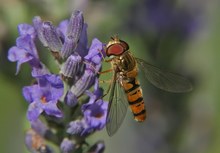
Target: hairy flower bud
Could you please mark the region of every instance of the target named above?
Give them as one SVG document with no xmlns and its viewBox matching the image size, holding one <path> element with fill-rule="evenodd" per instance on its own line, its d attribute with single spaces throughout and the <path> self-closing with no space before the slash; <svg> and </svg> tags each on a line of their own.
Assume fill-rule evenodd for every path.
<svg viewBox="0 0 220 153">
<path fill-rule="evenodd" d="M 51 24 L 53 23 L 46 21 L 48 22 L 43 22 L 42 26 L 42 30 L 43 34 L 44 37 L 47 42 L 48 46 L 49 47 L 51 51 L 55 52 L 59 52 L 60 51 L 62 47 L 62 43 L 57 33 L 55 27 Z"/>
<path fill-rule="evenodd" d="M 77 10 L 73 12 L 70 19 L 67 29 L 67 36 L 74 36 L 74 38 L 78 41 L 81 34 L 82 28 L 83 28 L 84 20 L 82 12 L 78 10 Z"/>
<path fill-rule="evenodd" d="M 83 16 L 81 11 L 77 11 L 73 12 L 69 22 L 67 26 L 67 30 L 66 31 L 64 44 L 61 50 L 61 55 L 64 59 L 69 57 L 75 50 L 79 41 L 81 33 L 83 28 L 84 22 Z"/>
<path fill-rule="evenodd" d="M 46 40 L 43 34 L 42 27 L 42 21 L 40 17 L 38 16 L 36 16 L 34 17 L 32 23 L 33 21 L 33 25 L 37 33 L 38 39 L 40 40 L 44 47 L 48 47 L 48 45 Z"/>
<path fill-rule="evenodd" d="M 75 149 L 75 145 L 73 141 L 69 140 L 68 138 L 64 138 L 60 146 L 61 152 L 64 153 L 73 153 Z"/>
<path fill-rule="evenodd" d="M 72 79 L 72 82 L 74 82 L 76 76 L 80 73 L 81 67 L 83 67 L 82 58 L 78 55 L 73 55 L 69 56 L 67 60 L 65 62 L 61 67 L 61 71 L 60 72 L 62 75 L 65 81 L 66 78 L 67 79 Z"/>
</svg>

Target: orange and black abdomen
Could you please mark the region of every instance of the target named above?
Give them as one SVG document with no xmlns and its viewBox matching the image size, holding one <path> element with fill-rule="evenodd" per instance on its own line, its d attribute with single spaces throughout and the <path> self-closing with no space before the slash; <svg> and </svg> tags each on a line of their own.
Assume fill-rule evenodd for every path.
<svg viewBox="0 0 220 153">
<path fill-rule="evenodd" d="M 129 80 L 123 80 L 122 82 L 125 92 L 127 96 L 127 99 L 129 103 L 132 113 L 133 111 L 134 119 L 137 121 L 142 122 L 144 121 L 146 117 L 146 112 L 143 97 L 142 93 L 142 89 L 141 89 L 139 81 L 135 78 L 129 78 Z"/>
</svg>

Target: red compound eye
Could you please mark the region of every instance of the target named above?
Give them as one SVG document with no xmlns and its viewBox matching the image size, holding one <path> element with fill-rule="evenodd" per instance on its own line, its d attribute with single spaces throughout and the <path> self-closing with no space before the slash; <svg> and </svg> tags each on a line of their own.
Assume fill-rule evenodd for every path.
<svg viewBox="0 0 220 153">
<path fill-rule="evenodd" d="M 121 54 L 125 51 L 123 47 L 123 46 L 120 45 L 122 44 L 114 44 L 110 46 L 107 48 L 106 54 L 109 56 L 114 55 L 116 56 Z"/>
</svg>

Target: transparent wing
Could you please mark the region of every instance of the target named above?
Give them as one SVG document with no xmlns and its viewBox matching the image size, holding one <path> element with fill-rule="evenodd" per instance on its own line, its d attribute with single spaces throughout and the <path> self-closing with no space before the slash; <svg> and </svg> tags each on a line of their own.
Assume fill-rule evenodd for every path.
<svg viewBox="0 0 220 153">
<path fill-rule="evenodd" d="M 192 90 L 192 86 L 190 82 L 187 79 L 180 75 L 170 72 L 164 71 L 148 63 L 141 59 L 137 58 L 136 59 L 139 66 L 143 71 L 147 79 L 155 86 L 163 90 L 171 92 L 187 92 L 191 90 Z"/>
<path fill-rule="evenodd" d="M 121 85 L 120 84 L 119 80 L 117 80 L 117 75 L 115 72 L 113 79 L 113 81 L 111 87 L 110 94 L 109 98 L 108 111 L 106 119 L 106 127 L 108 135 L 111 136 L 116 133 L 117 129 L 118 130 L 122 123 L 126 114 L 128 106 L 128 103 L 127 98 L 123 89 Z"/>
</svg>

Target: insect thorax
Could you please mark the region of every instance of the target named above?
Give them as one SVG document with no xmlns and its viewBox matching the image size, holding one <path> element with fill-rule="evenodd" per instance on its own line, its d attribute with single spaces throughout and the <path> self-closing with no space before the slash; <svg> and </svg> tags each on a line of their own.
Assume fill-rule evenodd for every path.
<svg viewBox="0 0 220 153">
<path fill-rule="evenodd" d="M 126 78 L 133 78 L 137 76 L 137 66 L 136 61 L 132 54 L 128 51 L 124 52 L 122 55 L 118 56 L 115 56 L 112 61 L 116 71 L 117 71 Z"/>
</svg>

